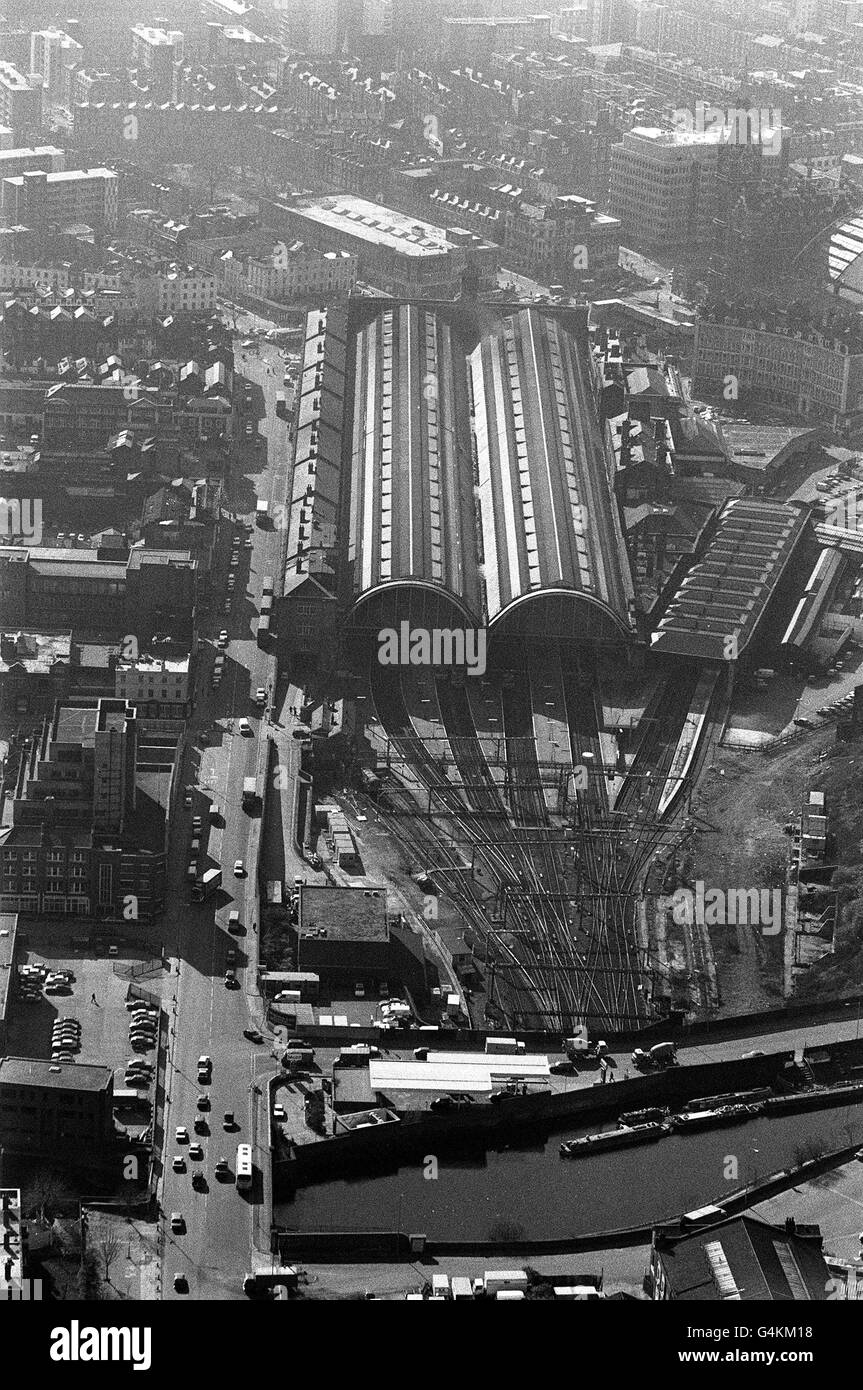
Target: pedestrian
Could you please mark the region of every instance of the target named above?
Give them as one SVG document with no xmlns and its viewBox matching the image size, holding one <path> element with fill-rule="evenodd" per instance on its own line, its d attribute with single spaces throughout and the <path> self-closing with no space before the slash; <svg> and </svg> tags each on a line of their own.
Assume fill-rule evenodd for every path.
<svg viewBox="0 0 863 1390">
<path fill-rule="evenodd" d="M 98 1002 L 94 991 L 91 995 L 91 1002 L 96 1005 L 98 1006 Z"/>
</svg>

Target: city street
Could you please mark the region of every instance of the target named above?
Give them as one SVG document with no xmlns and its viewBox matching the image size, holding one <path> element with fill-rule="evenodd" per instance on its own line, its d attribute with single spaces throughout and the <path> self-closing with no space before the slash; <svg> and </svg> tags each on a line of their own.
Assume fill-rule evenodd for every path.
<svg viewBox="0 0 863 1390">
<path fill-rule="evenodd" d="M 192 1297 L 242 1297 L 242 1278 L 249 1268 L 253 1206 L 261 1197 L 261 1169 L 267 1152 L 266 1137 L 251 1133 L 256 1073 L 272 1068 L 271 1048 L 246 1041 L 243 1028 L 261 1025 L 254 986 L 257 948 L 253 866 L 248 859 L 253 820 L 241 807 L 242 779 L 255 773 L 263 712 L 252 703 L 257 686 L 273 688 L 274 658 L 256 645 L 255 630 L 263 576 L 277 573 L 279 530 L 256 528 L 253 509 L 259 496 L 273 503 L 284 499 L 288 444 L 287 425 L 275 416 L 275 393 L 282 388 L 281 355 L 267 344 L 264 352 L 237 350 L 237 373 L 256 384 L 254 412 L 266 449 L 244 439 L 245 412 L 238 422 L 232 477 L 226 479 L 224 508 L 250 527 L 241 540 L 237 587 L 230 614 L 222 613 L 232 522 L 224 522 L 212 611 L 200 628 L 213 641 L 224 626 L 229 635 L 224 680 L 215 692 L 209 683 L 214 647 L 208 644 L 200 656 L 195 709 L 184 754 L 183 785 L 198 785 L 192 808 L 179 810 L 180 823 L 172 829 L 166 938 L 174 969 L 179 969 L 170 1043 L 161 1206 L 163 1227 L 162 1296 L 184 1297 L 173 1289 L 173 1274 L 185 1273 Z M 204 903 L 190 903 L 186 877 L 191 818 L 199 814 L 204 824 L 199 872 L 221 865 L 223 888 Z M 240 1193 L 234 1183 L 237 1143 L 264 1143 L 254 1154 L 256 1177 L 252 1190 Z M 204 1149 L 202 1162 L 188 1159 L 188 1144 L 177 1145 L 173 1132 L 182 1124 Z M 194 1134 L 197 1096 L 210 1095 L 209 1135 Z M 237 990 L 225 986 L 226 952 L 230 945 L 237 949 Z M 211 1085 L 197 1083 L 197 1058 L 203 1054 L 213 1058 Z M 228 915 L 238 908 L 245 936 L 227 935 Z M 232 1173 L 228 1181 L 216 1179 L 215 1164 L 225 1157 Z M 221 824 L 207 826 L 207 811 L 213 801 L 221 808 Z M 172 1212 L 181 1213 L 186 1229 L 179 1234 L 170 1230 Z M 186 1172 L 174 1173 L 171 1163 L 178 1152 L 186 1156 Z M 204 1172 L 207 1190 L 192 1189 L 194 1171 Z M 233 1111 L 237 1126 L 228 1133 L 223 1126 L 224 1111 Z M 235 878 L 232 865 L 243 859 L 249 877 Z M 240 718 L 250 721 L 252 738 L 239 732 Z M 198 740 L 204 730 L 210 743 L 201 749 Z M 253 538 L 251 550 L 242 543 L 246 534 Z"/>
</svg>

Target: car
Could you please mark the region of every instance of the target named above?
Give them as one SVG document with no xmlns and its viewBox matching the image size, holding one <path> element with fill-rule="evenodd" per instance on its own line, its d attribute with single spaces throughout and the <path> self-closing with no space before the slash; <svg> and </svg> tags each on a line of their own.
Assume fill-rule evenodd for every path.
<svg viewBox="0 0 863 1390">
<path fill-rule="evenodd" d="M 240 915 L 238 910 L 232 910 L 229 915 L 228 926 L 228 930 L 231 934 L 238 935 L 244 934 L 244 928 L 240 919 Z"/>
<path fill-rule="evenodd" d="M 151 1078 L 146 1074 L 138 1072 L 126 1072 L 124 1079 L 125 1085 L 129 1088 L 134 1088 L 138 1087 L 144 1089 L 148 1088 L 151 1082 Z"/>
<path fill-rule="evenodd" d="M 204 1173 L 200 1170 L 196 1170 L 192 1177 L 192 1185 L 195 1190 L 202 1191 L 207 1191 L 207 1182 Z"/>
<path fill-rule="evenodd" d="M 201 731 L 198 740 L 200 745 L 204 746 L 208 746 L 210 741 L 208 733 L 205 731 Z"/>
<path fill-rule="evenodd" d="M 577 1075 L 577 1071 L 572 1061 L 568 1060 L 561 1060 L 551 1064 L 549 1069 L 552 1074 L 565 1075 Z"/>
<path fill-rule="evenodd" d="M 182 1232 L 185 1228 L 185 1222 L 182 1214 L 176 1211 L 171 1213 L 170 1222 L 171 1230 L 174 1232 Z"/>
<path fill-rule="evenodd" d="M 177 1125 L 177 1127 L 174 1131 L 174 1137 L 178 1144 L 188 1144 L 189 1140 L 189 1132 L 185 1125 Z"/>
<path fill-rule="evenodd" d="M 226 599 L 223 605 L 223 613 L 226 615 L 230 614 L 231 610 L 231 603 L 230 599 Z"/>
<path fill-rule="evenodd" d="M 220 1158 L 215 1165 L 215 1173 L 217 1177 L 224 1177 L 229 1175 L 230 1171 L 228 1161 L 226 1158 Z"/>
<path fill-rule="evenodd" d="M 235 965 L 237 960 L 237 951 L 233 946 L 229 946 L 226 951 L 226 965 L 229 966 Z"/>
<path fill-rule="evenodd" d="M 259 1044 L 263 1043 L 264 1039 L 262 1033 L 256 1029 L 248 1028 L 243 1030 L 243 1036 L 254 1043 Z"/>
<path fill-rule="evenodd" d="M 863 1162 L 863 1147 L 855 1152 L 854 1158 L 858 1161 Z"/>
<path fill-rule="evenodd" d="M 265 705 L 267 700 L 267 692 L 265 687 L 258 687 L 255 696 L 255 702 L 259 705 Z"/>
<path fill-rule="evenodd" d="M 184 808 L 191 808 L 193 803 L 193 798 L 191 792 L 186 792 L 184 796 Z"/>
<path fill-rule="evenodd" d="M 246 872 L 244 862 L 242 859 L 237 859 L 234 864 L 233 871 L 235 877 L 241 878 L 246 876 Z"/>
<path fill-rule="evenodd" d="M 238 1127 L 236 1124 L 235 1116 L 233 1111 L 224 1111 L 223 1126 L 226 1130 L 233 1130 Z"/>
<path fill-rule="evenodd" d="M 189 1286 L 187 1276 L 181 1272 L 175 1272 L 173 1276 L 173 1287 L 176 1292 L 187 1292 Z"/>
<path fill-rule="evenodd" d="M 190 1159 L 198 1161 L 202 1160 L 204 1155 L 203 1148 L 200 1143 L 192 1143 L 190 1146 L 188 1151 Z"/>
<path fill-rule="evenodd" d="M 239 727 L 240 733 L 244 736 L 252 736 L 252 729 L 248 719 L 244 717 L 239 720 Z"/>
<path fill-rule="evenodd" d="M 200 1093 L 197 1098 L 197 1109 L 200 1111 L 209 1111 L 211 1107 L 210 1097 L 205 1093 Z"/>
<path fill-rule="evenodd" d="M 254 431 L 254 424 L 250 421 L 246 422 L 245 429 L 245 434 L 246 438 L 252 438 Z"/>
<path fill-rule="evenodd" d="M 182 1173 L 186 1171 L 186 1162 L 184 1156 L 179 1154 L 174 1156 L 172 1163 L 172 1170 L 177 1173 Z"/>
<path fill-rule="evenodd" d="M 146 1033 L 154 1037 L 158 1030 L 158 1026 L 156 1022 L 150 1018 L 139 1016 L 133 1016 L 133 1020 L 129 1026 L 130 1033 Z"/>
<path fill-rule="evenodd" d="M 155 1033 L 151 1031 L 142 1029 L 130 1032 L 129 1039 L 132 1045 L 144 1044 L 150 1048 L 154 1047 L 156 1042 Z"/>
<path fill-rule="evenodd" d="M 233 555 L 230 560 L 229 568 L 233 570 L 238 566 L 239 556 Z M 234 576 L 229 576 L 229 582 L 232 577 Z"/>
<path fill-rule="evenodd" d="M 792 722 L 798 727 L 809 728 L 813 728 L 811 721 L 804 717 L 795 717 Z"/>
<path fill-rule="evenodd" d="M 438 1097 L 432 1101 L 429 1108 L 434 1111 L 449 1111 L 466 1107 L 472 1103 L 472 1097 L 465 1095 L 445 1095 Z"/>
<path fill-rule="evenodd" d="M 44 992 L 51 995 L 72 994 L 71 986 L 66 983 L 55 983 L 45 986 Z"/>
<path fill-rule="evenodd" d="M 224 980 L 224 984 L 226 988 L 231 989 L 239 988 L 239 982 L 237 978 L 236 973 L 232 968 L 225 971 Z"/>
<path fill-rule="evenodd" d="M 218 647 L 222 649 L 226 648 L 228 644 L 228 631 L 223 629 L 219 633 L 217 641 Z"/>
<path fill-rule="evenodd" d="M 361 999 L 365 997 L 365 988 L 363 983 L 359 982 L 354 985 L 354 997 L 357 999 Z"/>
<path fill-rule="evenodd" d="M 208 1055 L 203 1055 L 198 1059 L 197 1068 L 197 1078 L 199 1083 L 209 1083 L 212 1077 L 212 1060 Z"/>
</svg>

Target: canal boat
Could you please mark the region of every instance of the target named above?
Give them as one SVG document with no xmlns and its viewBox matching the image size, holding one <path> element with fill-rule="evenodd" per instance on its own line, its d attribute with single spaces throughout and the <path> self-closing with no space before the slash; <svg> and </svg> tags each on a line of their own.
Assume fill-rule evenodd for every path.
<svg viewBox="0 0 863 1390">
<path fill-rule="evenodd" d="M 589 1135 L 561 1143 L 560 1148 L 561 1156 L 571 1158 L 585 1156 L 591 1153 L 600 1152 L 656 1141 L 669 1133 L 669 1126 L 661 1123 L 646 1123 L 633 1126 L 622 1126 L 618 1129 Z"/>
<path fill-rule="evenodd" d="M 708 1111 L 685 1112 L 672 1116 L 670 1122 L 671 1127 L 676 1133 L 695 1132 L 743 1122 L 761 1113 L 763 1105 L 738 1105 L 721 1106 Z"/>
</svg>

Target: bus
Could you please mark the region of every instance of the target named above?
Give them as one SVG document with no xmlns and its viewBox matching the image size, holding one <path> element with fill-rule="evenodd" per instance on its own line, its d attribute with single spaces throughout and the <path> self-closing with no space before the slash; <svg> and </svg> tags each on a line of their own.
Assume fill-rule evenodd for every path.
<svg viewBox="0 0 863 1390">
<path fill-rule="evenodd" d="M 253 1180 L 252 1147 L 248 1144 L 239 1144 L 237 1149 L 236 1166 L 236 1187 L 241 1188 L 250 1188 Z"/>
</svg>

